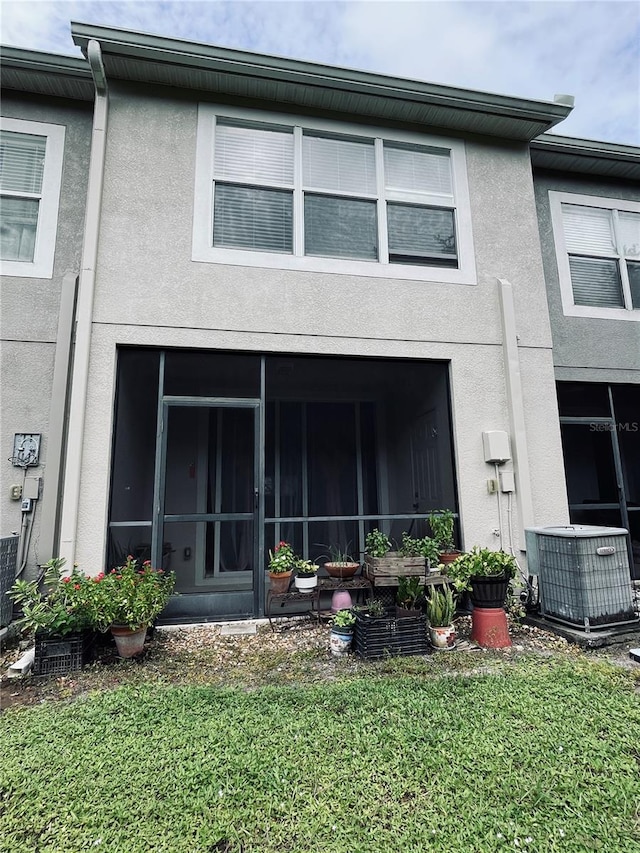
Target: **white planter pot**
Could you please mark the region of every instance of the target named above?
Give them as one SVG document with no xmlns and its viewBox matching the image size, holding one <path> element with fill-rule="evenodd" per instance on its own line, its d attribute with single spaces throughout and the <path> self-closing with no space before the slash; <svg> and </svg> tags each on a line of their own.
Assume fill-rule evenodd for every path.
<svg viewBox="0 0 640 853">
<path fill-rule="evenodd" d="M 456 639 L 456 634 L 454 625 L 448 625 L 450 626 L 438 627 L 429 627 L 431 645 L 437 649 L 451 649 L 455 647 Z"/>
<path fill-rule="evenodd" d="M 301 592 L 307 592 L 317 588 L 318 579 L 316 574 L 313 575 L 308 577 L 296 575 L 294 581 L 296 589 Z"/>
</svg>

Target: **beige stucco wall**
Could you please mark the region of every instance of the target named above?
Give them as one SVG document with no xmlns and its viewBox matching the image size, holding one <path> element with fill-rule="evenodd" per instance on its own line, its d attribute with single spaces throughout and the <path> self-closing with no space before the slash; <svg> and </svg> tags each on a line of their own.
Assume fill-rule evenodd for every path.
<svg viewBox="0 0 640 853">
<path fill-rule="evenodd" d="M 191 250 L 197 110 L 196 100 L 131 91 L 112 86 L 103 211 L 98 260 L 76 556 L 85 568 L 97 571 L 103 561 L 108 493 L 116 348 L 118 344 L 231 349 L 264 352 L 364 355 L 394 358 L 443 359 L 451 362 L 452 398 L 460 503 L 465 546 L 496 543 L 497 502 L 485 486 L 494 469 L 483 461 L 481 433 L 483 429 L 509 429 L 497 278 L 506 278 L 513 283 L 520 348 L 536 523 L 565 522 L 567 513 L 550 344 L 550 336 L 530 167 L 526 145 L 493 146 L 484 141 L 467 141 L 467 166 L 479 284 L 471 286 L 252 268 L 191 262 Z"/>
<path fill-rule="evenodd" d="M 27 475 L 41 477 L 43 482 L 43 500 L 56 501 L 58 484 L 47 479 L 48 431 L 62 280 L 67 271 L 79 273 L 91 129 L 91 105 L 49 98 L 47 103 L 40 103 L 38 99 L 20 99 L 10 93 L 3 93 L 2 116 L 66 126 L 65 149 L 53 275 L 51 279 L 44 279 L 3 276 L 0 294 L 0 369 L 1 373 L 0 442 L 2 453 L 0 471 L 0 536 L 20 529 L 22 517 L 19 501 L 10 500 L 9 491 L 12 484 L 22 485 L 24 472 L 7 461 L 12 454 L 14 433 L 42 433 L 40 466 L 28 469 Z M 38 564 L 51 556 L 40 548 L 42 500 L 33 514 L 34 524 L 28 557 L 27 576 L 32 576 Z"/>
</svg>

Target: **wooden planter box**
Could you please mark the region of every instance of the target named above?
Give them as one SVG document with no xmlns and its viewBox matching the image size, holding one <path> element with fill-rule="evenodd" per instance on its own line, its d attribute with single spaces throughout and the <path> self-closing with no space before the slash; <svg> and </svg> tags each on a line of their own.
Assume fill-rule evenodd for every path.
<svg viewBox="0 0 640 853">
<path fill-rule="evenodd" d="M 426 616 L 422 615 L 414 617 L 400 618 L 389 616 L 374 618 L 359 614 L 356 617 L 353 646 L 355 653 L 362 658 L 371 659 L 393 656 L 421 655 L 429 653 L 430 647 L 428 637 Z"/>
<path fill-rule="evenodd" d="M 393 552 L 383 557 L 372 557 L 365 554 L 365 561 L 362 573 L 377 586 L 396 586 L 398 577 L 420 577 L 424 583 L 426 576 L 426 565 L 424 557 L 403 557 Z"/>
</svg>

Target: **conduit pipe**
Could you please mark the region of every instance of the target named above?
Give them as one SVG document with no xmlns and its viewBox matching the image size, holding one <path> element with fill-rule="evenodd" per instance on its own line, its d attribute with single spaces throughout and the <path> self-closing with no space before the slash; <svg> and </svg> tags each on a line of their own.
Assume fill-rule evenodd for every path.
<svg viewBox="0 0 640 853">
<path fill-rule="evenodd" d="M 96 270 L 101 213 L 108 116 L 108 87 L 99 42 L 93 39 L 87 44 L 87 57 L 95 85 L 95 98 L 81 268 L 76 315 L 76 331 L 68 425 L 59 555 L 65 559 L 68 566 L 72 566 L 75 559 L 86 404 Z"/>
<path fill-rule="evenodd" d="M 507 397 L 512 441 L 512 449 L 519 514 L 519 549 L 525 551 L 525 539 L 524 528 L 533 526 L 533 506 L 531 490 L 530 471 L 518 346 L 512 286 L 506 279 L 498 279 L 502 319 L 503 349 Z M 515 546 L 512 540 L 511 547 Z"/>
</svg>

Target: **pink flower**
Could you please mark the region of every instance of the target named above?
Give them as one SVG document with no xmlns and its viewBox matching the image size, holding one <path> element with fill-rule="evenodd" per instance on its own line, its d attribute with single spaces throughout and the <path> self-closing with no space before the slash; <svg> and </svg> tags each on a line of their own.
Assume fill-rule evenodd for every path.
<svg viewBox="0 0 640 853">
<path fill-rule="evenodd" d="M 62 579 L 64 583 L 69 583 L 71 579 L 70 577 L 66 577 Z"/>
</svg>

